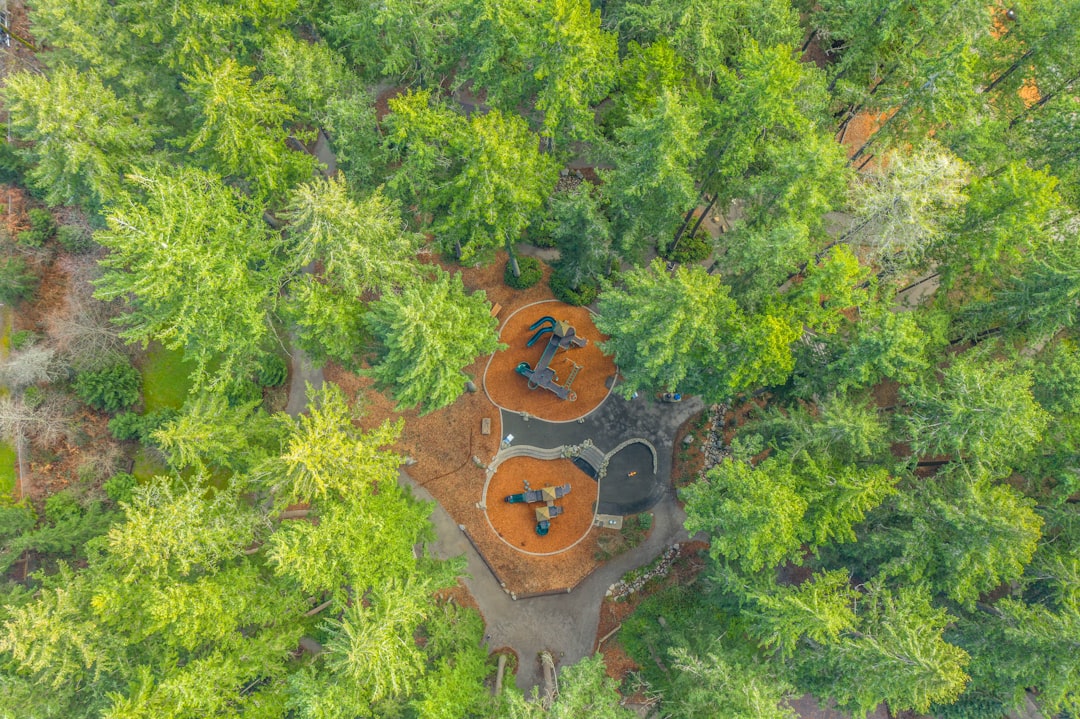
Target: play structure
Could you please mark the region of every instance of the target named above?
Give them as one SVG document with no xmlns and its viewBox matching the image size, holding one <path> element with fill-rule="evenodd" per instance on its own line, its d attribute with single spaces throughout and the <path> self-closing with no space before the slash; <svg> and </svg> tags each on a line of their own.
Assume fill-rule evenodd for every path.
<svg viewBox="0 0 1080 719">
<path fill-rule="evenodd" d="M 550 365 L 558 351 L 587 346 L 588 341 L 578 336 L 573 327 L 567 321 L 556 321 L 552 316 L 545 316 L 530 326 L 529 331 L 536 331 L 525 346 L 530 348 L 544 335 L 551 334 L 536 367 L 531 367 L 526 361 L 518 364 L 515 371 L 529 380 L 529 389 L 543 388 L 556 394 L 560 399 L 573 401 L 578 397 L 571 389 L 571 385 L 583 367 L 567 359 L 572 368 L 564 384 L 558 384 L 559 378 Z"/>
<path fill-rule="evenodd" d="M 526 491 L 521 493 L 509 495 L 504 498 L 507 503 L 527 503 L 544 502 L 543 506 L 535 508 L 536 524 L 536 533 L 541 536 L 547 535 L 550 529 L 550 520 L 563 513 L 564 508 L 554 504 L 555 500 L 559 499 L 569 494 L 571 487 L 569 483 L 557 486 L 550 486 L 535 490 L 528 489 L 528 485 L 526 482 Z"/>
</svg>

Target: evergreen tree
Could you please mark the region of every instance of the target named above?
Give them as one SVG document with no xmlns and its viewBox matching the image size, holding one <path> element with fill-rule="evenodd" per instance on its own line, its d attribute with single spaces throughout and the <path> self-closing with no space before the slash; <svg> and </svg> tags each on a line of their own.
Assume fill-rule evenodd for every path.
<svg viewBox="0 0 1080 719">
<path fill-rule="evenodd" d="M 381 385 L 393 388 L 395 399 L 404 406 L 420 406 L 422 412 L 427 413 L 450 404 L 463 393 L 466 378 L 462 371 L 479 356 L 493 352 L 501 347 L 496 330 L 497 320 L 490 315 L 490 307 L 483 290 L 467 295 L 459 273 L 452 276 L 437 268 L 431 281 L 411 283 L 398 293 L 388 293 L 371 305 L 368 320 L 372 333 L 380 345 L 379 356 L 370 372 Z"/>
<path fill-rule="evenodd" d="M 124 194 L 109 213 L 107 229 L 97 233 L 94 238 L 111 252 L 100 263 L 106 270 L 97 283 L 96 297 L 105 300 L 122 299 L 131 311 L 121 317 L 124 339 L 145 344 L 154 339 L 170 349 L 184 349 L 185 357 L 195 362 L 195 389 L 231 380 L 260 355 L 271 330 L 266 315 L 276 299 L 282 272 L 277 251 L 281 242 L 262 221 L 261 210 L 213 175 L 192 168 L 133 175 L 133 191 Z M 214 359 L 221 359 L 211 376 L 207 370 Z"/>
<path fill-rule="evenodd" d="M 70 67 L 60 66 L 46 78 L 23 72 L 9 77 L 5 86 L 5 102 L 10 115 L 14 133 L 34 144 L 26 151 L 31 161 L 29 180 L 45 194 L 46 201 L 52 205 L 77 204 L 97 209 L 120 194 L 122 176 L 154 148 L 160 128 L 137 120 L 137 109 L 129 100 L 118 98 L 93 71 L 80 73 Z"/>
</svg>

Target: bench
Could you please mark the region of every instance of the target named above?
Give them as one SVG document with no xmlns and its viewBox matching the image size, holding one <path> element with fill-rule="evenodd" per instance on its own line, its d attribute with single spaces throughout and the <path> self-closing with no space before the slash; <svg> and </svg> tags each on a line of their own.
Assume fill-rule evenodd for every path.
<svg viewBox="0 0 1080 719">
<path fill-rule="evenodd" d="M 490 311 L 490 316 L 495 317 L 500 313 L 502 309 L 502 305 L 498 303 L 494 303 Z"/>
<path fill-rule="evenodd" d="M 491 431 L 491 418 L 486 417 L 482 419 L 481 431 L 482 435 L 490 435 Z"/>
</svg>

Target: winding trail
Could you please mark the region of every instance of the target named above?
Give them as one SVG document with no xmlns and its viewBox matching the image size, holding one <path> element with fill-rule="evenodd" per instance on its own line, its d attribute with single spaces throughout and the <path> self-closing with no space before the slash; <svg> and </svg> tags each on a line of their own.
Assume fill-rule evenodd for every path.
<svg viewBox="0 0 1080 719">
<path fill-rule="evenodd" d="M 435 504 L 431 518 L 437 539 L 429 548 L 434 556 L 444 559 L 464 555 L 467 561 L 467 576 L 462 579 L 479 606 L 486 623 L 486 642 L 490 648 L 512 647 L 520 659 L 515 684 L 525 692 L 541 683 L 542 677 L 537 655 L 548 649 L 560 664 L 569 664 L 594 653 L 602 600 L 610 586 L 627 572 L 650 562 L 672 544 L 689 538 L 683 526 L 685 514 L 676 502 L 673 490 L 668 490 L 653 508 L 654 522 L 650 535 L 642 544 L 604 564 L 568 594 L 513 600 L 500 586 L 457 524 L 427 490 L 418 484 L 403 469 L 399 471 L 401 483 L 411 488 L 415 497 Z M 319 388 L 324 380 L 322 369 L 314 367 L 292 335 L 291 378 L 286 413 L 294 418 L 307 409 L 307 387 Z"/>
<path fill-rule="evenodd" d="M 290 328 L 289 334 L 290 344 L 290 383 L 288 393 L 288 399 L 285 411 L 290 417 L 295 418 L 306 410 L 308 403 L 307 388 L 309 384 L 314 391 L 320 389 L 324 382 L 324 374 L 322 368 L 316 368 L 304 351 L 300 348 L 296 334 L 295 329 Z M 311 274 L 313 270 L 313 263 L 303 269 L 304 273 Z"/>
<path fill-rule="evenodd" d="M 604 564 L 568 594 L 514 600 L 501 588 L 458 526 L 437 502 L 431 517 L 438 538 L 429 549 L 439 558 L 466 556 L 468 576 L 463 581 L 477 602 L 486 622 L 486 642 L 490 648 L 512 647 L 520 659 L 515 684 L 525 692 L 542 682 L 541 670 L 537 657 L 542 650 L 549 650 L 560 664 L 572 663 L 594 653 L 601 603 L 609 587 L 627 572 L 650 562 L 674 542 L 685 542 L 689 538 L 682 524 L 686 516 L 675 500 L 673 492 L 668 492 L 652 510 L 654 514 L 653 529 L 646 541 L 634 549 Z M 401 479 L 419 499 L 435 502 L 433 497 L 402 470 Z"/>
</svg>

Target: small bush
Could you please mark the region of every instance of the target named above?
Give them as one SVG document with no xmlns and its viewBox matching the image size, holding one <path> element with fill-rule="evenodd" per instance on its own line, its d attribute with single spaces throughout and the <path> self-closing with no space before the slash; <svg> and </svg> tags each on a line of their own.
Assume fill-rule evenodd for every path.
<svg viewBox="0 0 1080 719">
<path fill-rule="evenodd" d="M 79 227 L 66 225 L 61 227 L 57 230 L 56 237 L 58 242 L 67 252 L 75 254 L 87 251 L 91 246 L 91 237 L 90 233 Z"/>
<path fill-rule="evenodd" d="M 42 389 L 36 386 L 30 386 L 25 389 L 23 393 L 23 399 L 26 406 L 31 409 L 36 409 L 42 405 L 45 399 L 44 392 Z"/>
<path fill-rule="evenodd" d="M 108 422 L 108 429 L 111 435 L 118 441 L 135 440 L 140 438 L 143 417 L 135 412 L 126 411 L 118 414 Z"/>
<path fill-rule="evenodd" d="M 178 413 L 175 409 L 166 407 L 142 415 L 132 412 L 122 412 L 109 421 L 108 428 L 111 435 L 118 441 L 135 440 L 148 445 L 154 444 L 152 438 L 152 433 L 175 418 Z"/>
<path fill-rule="evenodd" d="M 235 407 L 255 401 L 261 402 L 263 396 L 261 387 L 253 381 L 245 379 L 234 383 L 226 389 L 225 393 L 230 407 Z"/>
<path fill-rule="evenodd" d="M 57 228 L 56 222 L 48 211 L 40 209 L 30 209 L 27 214 L 32 228 L 19 233 L 17 239 L 22 244 L 33 247 L 39 247 L 56 234 Z"/>
<path fill-rule="evenodd" d="M 54 524 L 67 520 L 78 518 L 82 513 L 82 508 L 74 496 L 68 490 L 62 490 L 50 496 L 45 501 L 45 516 L 48 521 Z"/>
<path fill-rule="evenodd" d="M 36 289 L 39 279 L 28 267 L 25 261 L 20 257 L 9 256 L 0 258 L 0 302 L 11 303 L 30 297 Z"/>
<path fill-rule="evenodd" d="M 114 475 L 103 483 L 103 487 L 109 499 L 118 504 L 122 502 L 130 502 L 134 490 L 137 485 L 137 480 L 132 474 L 120 472 Z"/>
<path fill-rule="evenodd" d="M 554 231 L 557 225 L 556 221 L 552 218 L 550 212 L 546 208 L 543 212 L 533 219 L 525 229 L 523 239 L 527 242 L 537 247 L 546 248 L 552 248 L 556 246 L 556 242 L 553 236 Z"/>
<path fill-rule="evenodd" d="M 128 408 L 138 401 L 141 381 L 139 371 L 128 362 L 97 371 L 83 372 L 77 375 L 74 387 L 77 396 L 92 408 L 109 412 L 117 412 Z"/>
<path fill-rule="evenodd" d="M 10 346 L 13 351 L 21 350 L 31 346 L 40 338 L 35 332 L 28 330 L 19 330 L 12 333 L 10 337 Z"/>
<path fill-rule="evenodd" d="M 711 238 L 706 229 L 702 226 L 693 236 L 685 235 L 679 240 L 678 245 L 674 247 L 674 241 L 668 245 L 662 255 L 665 259 L 685 264 L 699 262 L 709 256 L 713 250 Z"/>
<path fill-rule="evenodd" d="M 588 305 L 595 301 L 599 293 L 599 283 L 582 283 L 576 290 L 571 288 L 567 282 L 559 273 L 555 271 L 549 281 L 549 285 L 556 298 L 565 303 L 576 306 L 583 306 Z"/>
<path fill-rule="evenodd" d="M 283 385 L 287 378 L 288 374 L 288 367 L 286 363 L 280 356 L 274 355 L 267 355 L 261 359 L 256 372 L 256 382 L 263 387 L 277 387 Z"/>
<path fill-rule="evenodd" d="M 536 258 L 529 256 L 519 256 L 518 261 L 521 276 L 514 276 L 512 268 L 512 263 L 508 260 L 504 272 L 504 281 L 510 287 L 521 290 L 529 288 L 537 284 L 543 278 L 543 267 L 541 262 Z"/>
</svg>

